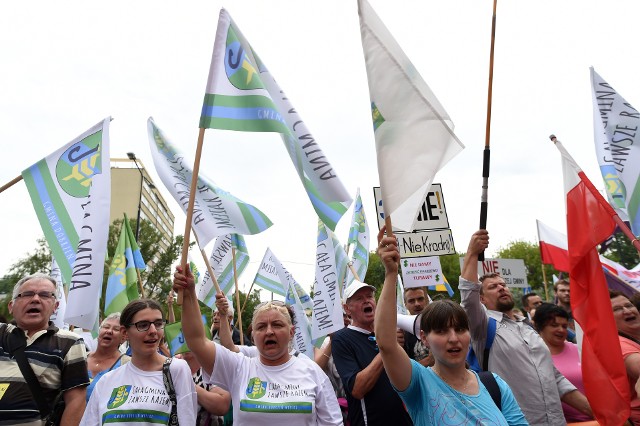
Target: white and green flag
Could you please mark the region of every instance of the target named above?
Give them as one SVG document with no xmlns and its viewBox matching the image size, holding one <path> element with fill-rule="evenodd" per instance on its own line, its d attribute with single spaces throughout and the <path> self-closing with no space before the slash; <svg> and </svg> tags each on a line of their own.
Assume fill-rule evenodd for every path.
<svg viewBox="0 0 640 426">
<path fill-rule="evenodd" d="M 446 111 L 385 26 L 366 0 L 358 0 L 362 43 L 366 63 L 381 190 L 385 215 L 391 215 L 393 226 L 405 231 L 413 231 L 418 216 L 418 212 L 425 199 L 436 172 L 464 148 L 453 131 L 453 124 Z"/>
<path fill-rule="evenodd" d="M 354 249 L 351 258 L 352 265 L 358 276 L 360 282 L 364 282 L 365 276 L 368 268 L 369 256 L 369 245 L 370 239 L 369 234 L 369 230 L 359 190 L 358 188 L 355 200 L 351 226 L 349 231 L 348 246 L 354 245 Z M 349 268 L 347 273 L 351 276 L 350 280 L 353 281 L 353 274 Z"/>
<path fill-rule="evenodd" d="M 336 251 L 334 247 L 331 231 L 320 220 L 318 226 L 316 260 L 312 323 L 312 339 L 315 340 L 339 330 L 344 327 L 342 312 L 342 300 L 340 288 L 340 276 L 345 272 L 339 270 L 336 260 Z"/>
<path fill-rule="evenodd" d="M 52 263 L 50 277 L 56 281 L 56 299 L 58 302 L 58 306 L 49 319 L 59 328 L 69 330 L 69 325 L 65 323 L 63 319 L 66 311 L 66 296 L 63 282 L 59 267 L 53 258 Z"/>
<path fill-rule="evenodd" d="M 212 128 L 241 131 L 274 132 L 280 133 L 286 148 L 316 213 L 332 231 L 352 201 L 329 161 L 297 112 L 257 54 L 242 34 L 226 10 L 222 9 L 220 14 L 205 97 L 200 122 L 200 128 Z"/>
<path fill-rule="evenodd" d="M 608 201 L 624 221 L 628 220 L 634 235 L 640 234 L 640 135 L 638 131 L 640 124 L 640 113 L 629 103 L 591 67 L 591 74 L 594 126 L 594 134 L 596 154 L 605 185 Z"/>
<path fill-rule="evenodd" d="M 232 233 L 245 234 L 257 234 L 269 228 L 272 224 L 268 217 L 257 208 L 240 200 L 217 186 L 200 172 L 198 176 L 197 191 L 195 195 L 193 217 L 192 221 L 194 232 L 198 235 L 201 246 L 205 246 L 216 237 Z M 148 130 L 151 153 L 157 173 L 167 189 L 185 213 L 189 202 L 190 190 L 192 175 L 192 161 L 185 158 L 169 141 L 161 130 L 157 127 L 152 118 L 148 119 Z"/>
<path fill-rule="evenodd" d="M 274 260 L 278 276 L 280 281 L 287 290 L 285 298 L 285 302 L 292 307 L 294 314 L 293 324 L 295 329 L 294 336 L 294 345 L 297 350 L 302 353 L 313 359 L 314 353 L 311 335 L 311 327 L 309 319 L 311 312 L 312 304 L 311 300 L 294 278 L 274 256 Z M 311 302 L 311 308 L 308 306 Z"/>
<path fill-rule="evenodd" d="M 233 275 L 234 271 L 233 266 L 233 255 L 232 251 L 235 247 L 236 271 L 239 277 L 244 271 L 249 262 L 249 257 L 244 238 L 238 234 L 229 234 L 217 238 L 214 244 L 209 261 L 211 267 L 215 275 L 219 285 L 224 294 L 228 296 L 233 292 L 235 280 Z M 197 285 L 196 290 L 198 299 L 212 309 L 215 309 L 215 287 L 208 271 L 206 271 L 201 282 Z"/>
<path fill-rule="evenodd" d="M 107 243 L 109 227 L 110 195 L 109 116 L 50 155 L 23 171 L 22 175 L 47 242 L 60 268 L 63 281 L 69 285 L 64 322 L 87 329 L 92 329 L 98 313 L 97 301 L 101 296 L 104 260 L 107 256 Z"/>
<path fill-rule="evenodd" d="M 254 284 L 259 286 L 270 292 L 283 296 L 285 296 L 285 288 L 283 284 L 280 280 L 276 266 L 277 259 L 270 249 L 267 248 L 264 255 L 255 277 L 254 280 Z"/>
</svg>

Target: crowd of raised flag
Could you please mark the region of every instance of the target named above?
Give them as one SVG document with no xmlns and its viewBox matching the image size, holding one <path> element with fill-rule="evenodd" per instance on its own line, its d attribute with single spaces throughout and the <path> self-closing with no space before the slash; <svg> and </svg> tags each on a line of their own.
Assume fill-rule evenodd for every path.
<svg viewBox="0 0 640 426">
<path fill-rule="evenodd" d="M 595 247 L 620 228 L 640 251 L 640 214 L 640 160 L 632 162 L 640 114 L 591 68 L 596 147 L 609 201 L 603 198 L 560 142 L 552 136 L 562 158 L 567 212 L 567 237 L 538 221 L 542 262 L 570 274 L 571 306 L 567 319 L 576 322 L 581 355 L 568 363 L 581 366 L 578 385 L 562 375 L 551 356 L 573 348 L 545 331 L 566 317 L 543 303 L 537 317 L 526 305 L 524 318 L 513 312 L 513 298 L 500 276 L 478 277 L 476 260 L 488 245 L 488 234 L 482 229 L 472 236 L 461 276 L 462 305 L 439 301 L 405 315 L 404 290 L 397 271 L 400 257 L 393 235 L 380 232 L 378 250 L 385 268 L 385 282 L 377 311 L 374 287 L 364 284 L 370 253 L 369 230 L 358 188 L 346 246 L 333 232 L 354 201 L 293 105 L 226 10 L 221 9 L 202 111 L 196 158 L 191 162 L 166 136 L 151 117 L 147 123 L 151 154 L 158 177 L 187 216 L 183 255 L 173 283 L 183 303 L 182 322 L 168 324 L 158 302 L 145 298 L 139 271 L 146 266 L 125 214 L 115 253 L 106 253 L 110 207 L 109 116 L 21 173 L 54 260 L 51 277 L 31 276 L 17 284 L 9 304 L 18 327 L 0 326 L 1 333 L 25 332 L 28 346 L 48 329 L 48 346 L 65 342 L 65 360 L 57 366 L 64 380 L 49 386 L 69 393 L 68 407 L 78 408 L 77 391 L 93 380 L 83 425 L 138 421 L 191 424 L 229 424 L 230 413 L 237 424 L 261 424 L 272 420 L 284 424 L 439 424 L 446 418 L 465 424 L 563 424 L 571 418 L 560 407 L 561 400 L 580 412 L 574 418 L 616 425 L 640 420 L 638 396 L 634 389 L 640 367 L 640 314 L 627 297 L 640 289 L 640 273 L 598 255 Z M 452 120 L 366 0 L 358 2 L 386 227 L 411 232 L 436 172 L 465 147 L 454 134 Z M 244 236 L 260 233 L 273 225 L 265 213 L 221 188 L 199 171 L 204 129 L 279 133 L 318 218 L 313 298 L 268 247 L 252 283 L 285 300 L 261 303 L 254 312 L 250 333 L 244 333 L 238 296 L 238 278 L 250 261 Z M 86 362 L 82 341 L 61 330 L 70 325 L 95 332 L 99 338 L 85 371 L 78 365 L 65 377 L 67 361 Z M 206 266 L 204 274 L 194 273 L 185 256 L 192 231 Z M 252 348 L 231 341 L 232 331 L 223 320 L 236 297 L 240 341 L 256 345 Z M 199 304 L 220 311 L 216 339 L 212 340 Z M 466 365 L 469 348 L 496 375 L 475 374 Z M 45 415 L 41 402 L 14 419 L 31 420 Z M 105 319 L 99 318 L 104 261 L 110 264 L 103 304 Z M 608 293 L 607 276 L 619 277 L 626 294 Z M 117 347 L 125 338 L 129 341 L 130 364 Z M 12 360 L 16 346 L 3 339 L 2 350 Z M 4 389 L 0 395 L 0 413 L 10 414 Z M 453 292 L 445 277 L 439 291 Z M 14 380 L 6 396 L 16 399 Z M 535 352 L 525 361 L 526 347 Z M 144 399 L 140 389 L 152 389 Z M 66 414 L 71 423 L 81 420 Z"/>
</svg>

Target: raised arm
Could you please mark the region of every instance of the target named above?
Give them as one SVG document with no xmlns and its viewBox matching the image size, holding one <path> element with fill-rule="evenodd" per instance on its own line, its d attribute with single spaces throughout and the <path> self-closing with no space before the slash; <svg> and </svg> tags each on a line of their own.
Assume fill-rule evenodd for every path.
<svg viewBox="0 0 640 426">
<path fill-rule="evenodd" d="M 480 290 L 481 286 L 478 282 L 478 255 L 488 247 L 489 237 L 487 230 L 477 230 L 471 237 L 469 244 L 463 263 L 459 285 L 461 296 L 461 305 L 466 312 L 469 318 L 473 349 L 478 357 L 482 357 L 486 339 L 488 319 L 480 300 Z"/>
<path fill-rule="evenodd" d="M 206 336 L 196 293 L 194 277 L 189 268 L 184 273 L 179 265 L 174 276 L 174 283 L 173 287 L 174 291 L 183 291 L 182 320 L 182 328 L 185 339 L 188 346 L 195 356 L 205 372 L 211 374 L 213 370 L 215 359 L 215 344 L 206 338 Z"/>
<path fill-rule="evenodd" d="M 385 278 L 383 288 L 377 305 L 375 319 L 375 329 L 376 337 L 385 370 L 391 382 L 396 389 L 403 391 L 409 386 L 411 378 L 411 363 L 409 357 L 397 341 L 397 333 L 396 284 L 400 257 L 395 236 L 384 236 L 384 226 L 378 235 L 378 253 L 385 268 Z"/>
<path fill-rule="evenodd" d="M 169 323 L 175 323 L 175 314 L 173 305 L 174 303 L 174 297 L 173 290 L 170 290 L 167 296 L 167 310 L 168 312 L 167 319 Z"/>
<path fill-rule="evenodd" d="M 220 340 L 220 344 L 226 348 L 234 352 L 239 352 L 239 348 L 234 344 L 232 337 L 231 326 L 228 320 L 228 309 L 229 305 L 228 300 L 224 294 L 221 292 L 216 294 L 216 304 L 220 318 L 219 322 L 220 324 L 218 332 Z"/>
</svg>

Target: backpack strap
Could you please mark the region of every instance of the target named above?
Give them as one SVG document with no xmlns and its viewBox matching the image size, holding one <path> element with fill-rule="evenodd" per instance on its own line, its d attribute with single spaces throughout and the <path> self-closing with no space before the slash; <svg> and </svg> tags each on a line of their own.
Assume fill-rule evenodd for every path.
<svg viewBox="0 0 640 426">
<path fill-rule="evenodd" d="M 490 395 L 498 409 L 501 410 L 501 392 L 498 384 L 493 374 L 489 371 L 483 371 L 477 373 L 480 379 Z"/>
<path fill-rule="evenodd" d="M 9 352 L 16 360 L 20 370 L 28 386 L 37 405 L 41 418 L 45 419 L 52 410 L 44 395 L 40 384 L 29 362 L 25 353 L 26 343 L 26 338 L 20 328 L 16 327 L 8 334 Z"/>
<path fill-rule="evenodd" d="M 495 338 L 497 326 L 497 321 L 493 318 L 489 316 L 487 327 L 487 334 L 485 346 L 483 354 L 483 358 L 482 371 L 488 371 L 489 356 L 491 347 Z"/>
<path fill-rule="evenodd" d="M 171 411 L 168 426 L 179 426 L 177 411 L 177 401 L 175 389 L 171 375 L 170 366 L 173 358 L 166 358 L 166 359 L 163 365 L 163 379 L 166 390 L 171 402 Z"/>
</svg>

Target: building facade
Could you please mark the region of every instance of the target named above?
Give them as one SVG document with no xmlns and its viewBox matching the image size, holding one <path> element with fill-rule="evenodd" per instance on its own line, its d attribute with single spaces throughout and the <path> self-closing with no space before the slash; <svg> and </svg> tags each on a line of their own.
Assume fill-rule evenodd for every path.
<svg viewBox="0 0 640 426">
<path fill-rule="evenodd" d="M 122 219 L 125 212 L 130 219 L 137 219 L 139 211 L 140 218 L 149 221 L 158 231 L 162 236 L 160 243 L 162 252 L 168 248 L 173 238 L 174 232 L 174 216 L 161 194 L 144 167 L 140 159 L 133 160 L 126 158 L 124 159 L 111 159 L 111 200 L 110 223 L 118 219 Z M 132 229 L 137 235 L 137 226 Z M 144 259 L 149 262 L 152 259 Z"/>
</svg>

